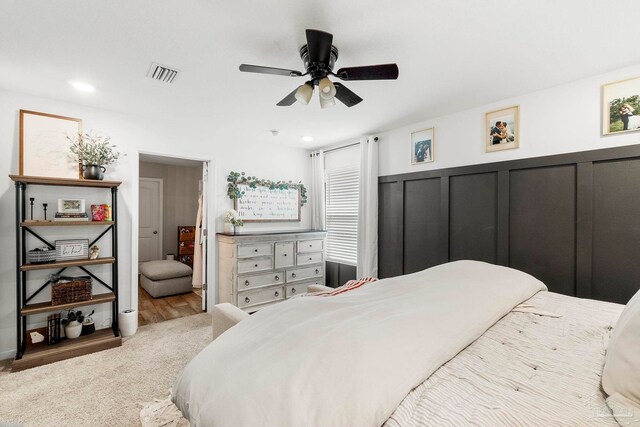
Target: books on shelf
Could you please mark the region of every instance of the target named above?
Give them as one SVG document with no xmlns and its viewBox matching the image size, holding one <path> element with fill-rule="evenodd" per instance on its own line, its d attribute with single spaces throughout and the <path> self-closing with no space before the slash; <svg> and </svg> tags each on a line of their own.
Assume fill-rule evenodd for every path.
<svg viewBox="0 0 640 427">
<path fill-rule="evenodd" d="M 57 212 L 54 217 L 54 221 L 89 221 L 89 218 L 87 214 L 83 212 L 84 213 L 63 213 Z"/>
</svg>

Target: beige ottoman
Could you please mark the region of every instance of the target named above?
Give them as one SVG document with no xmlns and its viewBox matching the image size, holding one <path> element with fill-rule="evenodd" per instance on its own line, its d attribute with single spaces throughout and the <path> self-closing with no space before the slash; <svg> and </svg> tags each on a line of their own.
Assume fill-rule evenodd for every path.
<svg viewBox="0 0 640 427">
<path fill-rule="evenodd" d="M 188 266 L 180 262 L 172 260 L 161 260 L 157 261 L 151 261 L 142 263 L 139 268 L 140 274 L 140 284 L 151 296 L 155 298 L 185 293 L 192 291 L 192 269 Z"/>
</svg>

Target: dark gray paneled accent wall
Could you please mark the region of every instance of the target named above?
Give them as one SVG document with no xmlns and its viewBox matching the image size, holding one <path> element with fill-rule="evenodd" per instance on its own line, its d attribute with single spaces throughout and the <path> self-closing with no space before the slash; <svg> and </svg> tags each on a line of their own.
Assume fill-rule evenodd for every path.
<svg viewBox="0 0 640 427">
<path fill-rule="evenodd" d="M 491 263 L 497 263 L 497 224 L 498 178 L 497 173 L 486 173 L 455 176 L 450 177 L 449 222 L 449 257 L 450 261 L 469 259 L 479 260 Z"/>
<path fill-rule="evenodd" d="M 325 263 L 326 267 L 326 286 L 334 288 L 341 286 L 347 282 L 347 281 L 356 279 L 357 268 L 354 266 L 328 261 Z"/>
<path fill-rule="evenodd" d="M 382 177 L 379 178 L 379 276 L 387 277 L 410 273 L 449 261 L 464 259 L 474 259 L 514 267 L 529 273 L 546 283 L 551 291 L 582 297 L 624 303 L 640 288 L 640 216 L 640 145 L 623 147 Z"/>
</svg>

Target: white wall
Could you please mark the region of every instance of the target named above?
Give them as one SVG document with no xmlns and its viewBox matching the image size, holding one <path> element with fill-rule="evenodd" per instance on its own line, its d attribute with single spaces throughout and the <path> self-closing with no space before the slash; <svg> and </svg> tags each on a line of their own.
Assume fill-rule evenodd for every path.
<svg viewBox="0 0 640 427">
<path fill-rule="evenodd" d="M 468 110 L 428 120 L 377 134 L 379 138 L 379 176 L 509 160 L 635 144 L 640 143 L 640 132 L 601 137 L 601 101 L 600 92 L 602 84 L 628 78 L 640 76 L 640 65 L 517 97 L 503 100 Z M 520 104 L 521 148 L 490 153 L 484 153 L 485 130 L 484 113 Z M 435 162 L 419 165 L 410 165 L 410 132 L 435 126 Z"/>
<path fill-rule="evenodd" d="M 132 259 L 136 257 L 137 225 L 138 163 L 139 152 L 213 161 L 210 186 L 215 192 L 212 196 L 212 207 L 215 203 L 214 217 L 219 218 L 224 210 L 232 207 L 234 203 L 226 197 L 226 177 L 231 169 L 270 179 L 302 180 L 306 184 L 310 183 L 310 173 L 308 151 L 275 145 L 266 141 L 239 141 L 217 140 L 215 136 L 216 123 L 210 120 L 186 123 L 173 123 L 80 106 L 8 91 L 0 91 L 0 164 L 0 186 L 0 238 L 2 253 L 0 260 L 0 359 L 11 357 L 15 351 L 15 247 L 14 186 L 6 175 L 18 173 L 19 147 L 19 110 L 24 109 L 82 118 L 84 131 L 94 129 L 111 136 L 113 142 L 127 155 L 116 167 L 110 167 L 105 178 L 122 180 L 119 199 L 119 246 L 120 310 L 136 305 L 137 288 L 132 288 Z M 88 204 L 95 200 L 105 202 L 108 195 L 81 189 L 48 189 L 31 187 L 31 195 L 36 197 L 38 204 L 48 200 L 50 207 L 59 196 L 74 196 L 86 199 Z M 310 228 L 310 209 L 307 204 L 302 210 L 302 221 L 298 223 L 275 223 L 247 224 L 246 230 Z M 104 304 L 95 317 L 98 326 L 106 325 L 111 321 L 108 306 Z M 46 236 L 65 237 L 60 231 L 48 230 Z M 216 281 L 215 262 L 210 271 L 210 284 Z M 98 275 L 106 275 L 106 269 L 94 269 Z M 216 225 L 218 230 L 222 230 L 222 222 L 218 218 Z M 212 240 L 210 247 L 215 257 L 215 245 Z M 28 288 L 37 287 L 37 282 L 31 281 Z M 69 237 L 78 236 L 68 229 Z M 34 318 L 36 323 L 43 319 Z M 43 298 L 47 300 L 48 290 Z M 78 273 L 71 269 L 68 273 Z"/>
</svg>

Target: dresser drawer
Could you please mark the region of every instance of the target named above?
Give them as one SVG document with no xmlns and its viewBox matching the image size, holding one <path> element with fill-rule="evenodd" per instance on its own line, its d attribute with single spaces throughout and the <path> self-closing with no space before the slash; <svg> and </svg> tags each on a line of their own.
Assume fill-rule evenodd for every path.
<svg viewBox="0 0 640 427">
<path fill-rule="evenodd" d="M 297 246 L 297 250 L 299 253 L 312 252 L 323 252 L 323 240 L 301 240 L 303 241 L 298 241 Z"/>
<path fill-rule="evenodd" d="M 255 272 L 273 269 L 273 257 L 263 257 L 261 258 L 244 259 L 238 261 L 237 270 L 239 274 Z"/>
<path fill-rule="evenodd" d="M 275 243 L 275 268 L 289 267 L 294 265 L 294 242 L 285 242 L 281 243 Z"/>
<path fill-rule="evenodd" d="M 309 285 L 313 284 L 313 282 L 309 283 L 305 282 L 305 283 L 294 284 L 288 285 L 286 287 L 286 298 L 290 298 L 296 295 L 302 294 L 306 292 Z"/>
<path fill-rule="evenodd" d="M 317 266 L 311 267 L 302 268 L 287 270 L 287 282 L 292 282 L 321 277 L 323 276 L 324 272 L 323 266 Z"/>
<path fill-rule="evenodd" d="M 276 287 L 271 287 L 253 291 L 241 292 L 238 295 L 238 307 L 241 308 L 276 301 L 285 299 L 285 286 L 278 286 Z"/>
<path fill-rule="evenodd" d="M 244 258 L 261 256 L 268 255 L 272 255 L 272 251 L 273 251 L 271 243 L 266 243 L 262 244 L 238 245 L 238 258 Z"/>
<path fill-rule="evenodd" d="M 319 263 L 323 261 L 323 252 L 315 252 L 313 253 L 297 253 L 297 265 L 303 265 Z"/>
<path fill-rule="evenodd" d="M 262 286 L 280 284 L 284 283 L 285 279 L 285 275 L 284 271 L 277 271 L 264 274 L 240 277 L 236 278 L 237 288 L 240 292 L 244 290 Z"/>
</svg>

